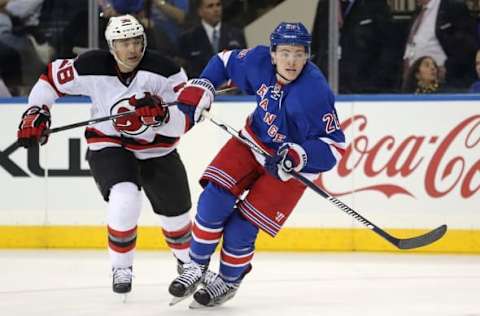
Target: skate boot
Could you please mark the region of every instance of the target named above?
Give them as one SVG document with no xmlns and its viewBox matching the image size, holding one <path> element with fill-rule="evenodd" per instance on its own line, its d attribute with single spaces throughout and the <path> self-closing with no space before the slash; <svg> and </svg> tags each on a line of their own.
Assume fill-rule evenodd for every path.
<svg viewBox="0 0 480 316">
<path fill-rule="evenodd" d="M 214 281 L 214 279 L 219 275 L 211 270 L 207 269 L 206 273 L 205 271 L 204 279 L 203 279 L 201 284 L 204 286 L 205 286 Z M 184 270 L 183 265 L 184 267 L 184 263 L 181 260 L 177 259 L 177 271 L 178 275 L 181 275 L 182 274 Z"/>
<path fill-rule="evenodd" d="M 112 288 L 113 292 L 119 294 L 123 295 L 122 301 L 125 303 L 127 298 L 127 294 L 131 291 L 132 285 L 132 279 L 133 275 L 132 271 L 132 267 L 125 268 L 112 268 L 113 279 L 112 282 Z"/>
<path fill-rule="evenodd" d="M 174 305 L 192 294 L 203 280 L 205 275 L 205 271 L 207 270 L 207 266 L 198 264 L 192 261 L 192 262 L 183 264 L 183 272 L 176 278 L 172 282 L 169 287 L 169 293 L 174 297 L 170 304 L 170 305 Z"/>
<path fill-rule="evenodd" d="M 177 259 L 177 271 L 178 275 L 181 275 L 184 271 L 184 267 L 183 269 L 184 262 L 179 259 Z"/>
<path fill-rule="evenodd" d="M 212 307 L 220 305 L 234 297 L 239 287 L 240 282 L 234 283 L 224 281 L 220 276 L 217 276 L 214 281 L 207 285 L 206 287 L 199 290 L 194 294 L 194 301 L 190 306 L 190 308 Z"/>
<path fill-rule="evenodd" d="M 207 269 L 206 273 L 205 273 L 203 281 L 202 279 L 202 284 L 204 287 L 209 285 L 209 284 L 213 283 L 213 282 L 218 276 L 219 275 L 211 270 Z"/>
</svg>

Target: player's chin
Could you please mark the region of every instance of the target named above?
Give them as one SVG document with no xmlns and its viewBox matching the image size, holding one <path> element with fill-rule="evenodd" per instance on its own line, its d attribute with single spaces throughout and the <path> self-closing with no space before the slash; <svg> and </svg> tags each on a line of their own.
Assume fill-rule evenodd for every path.
<svg viewBox="0 0 480 316">
<path fill-rule="evenodd" d="M 286 71 L 284 77 L 290 81 L 296 80 L 299 75 L 299 72 L 297 71 Z"/>
<path fill-rule="evenodd" d="M 137 67 L 140 62 L 140 59 L 138 58 L 134 58 L 136 59 L 127 59 L 129 60 L 125 63 L 131 68 L 132 68 L 132 69 Z"/>
</svg>

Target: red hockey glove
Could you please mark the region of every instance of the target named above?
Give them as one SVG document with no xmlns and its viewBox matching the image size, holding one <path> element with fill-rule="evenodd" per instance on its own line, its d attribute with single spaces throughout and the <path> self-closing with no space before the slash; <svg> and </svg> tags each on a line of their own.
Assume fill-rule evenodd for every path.
<svg viewBox="0 0 480 316">
<path fill-rule="evenodd" d="M 21 121 L 19 125 L 19 129 L 17 133 L 17 141 L 20 146 L 27 148 L 35 146 L 37 144 L 43 145 L 47 143 L 48 139 L 48 134 L 45 134 L 45 131 L 50 127 L 51 121 L 51 117 L 49 109 L 45 104 L 41 107 L 37 106 L 31 106 L 23 113 Z"/>
<path fill-rule="evenodd" d="M 135 107 L 136 114 L 139 116 L 141 121 L 144 125 L 157 127 L 168 122 L 169 118 L 169 112 L 168 107 L 164 107 L 162 99 L 158 96 L 152 95 L 148 92 L 145 92 L 143 96 L 132 96 L 129 100 L 129 104 Z"/>
<path fill-rule="evenodd" d="M 289 181 L 293 176 L 289 173 L 293 171 L 300 172 L 307 163 L 307 156 L 305 150 L 301 146 L 294 143 L 285 143 L 281 146 L 280 146 L 275 155 L 267 157 L 265 161 L 265 169 L 271 174 L 275 177 L 283 181 Z"/>
<path fill-rule="evenodd" d="M 203 119 L 202 114 L 203 110 L 209 111 L 214 98 L 215 93 L 215 89 L 213 85 L 209 80 L 205 79 L 193 79 L 188 81 L 184 88 L 181 91 L 178 97 L 177 101 L 177 105 L 180 110 L 189 116 L 192 122 L 198 122 Z"/>
</svg>

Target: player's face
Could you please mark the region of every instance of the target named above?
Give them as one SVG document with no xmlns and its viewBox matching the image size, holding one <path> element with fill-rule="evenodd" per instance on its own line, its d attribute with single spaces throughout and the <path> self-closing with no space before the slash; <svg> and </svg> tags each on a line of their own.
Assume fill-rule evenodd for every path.
<svg viewBox="0 0 480 316">
<path fill-rule="evenodd" d="M 281 77 L 290 81 L 295 80 L 300 74 L 302 70 L 308 59 L 308 54 L 307 54 L 304 46 L 300 45 L 278 45 L 275 51 L 271 53 L 272 61 L 276 65 L 277 71 L 281 76 L 279 81 L 283 81 Z"/>
<path fill-rule="evenodd" d="M 438 68 L 434 60 L 430 58 L 427 58 L 423 59 L 419 67 L 417 75 L 417 80 L 425 84 L 430 84 L 434 83 L 438 81 Z"/>
<path fill-rule="evenodd" d="M 219 23 L 222 17 L 222 4 L 221 0 L 201 0 L 201 3 L 198 9 L 198 15 L 209 24 L 213 26 L 214 26 L 218 23 Z"/>
<path fill-rule="evenodd" d="M 133 70 L 140 62 L 143 56 L 143 49 L 144 45 L 143 36 L 140 36 L 132 38 L 115 40 L 113 43 L 114 50 L 117 57 L 124 65 L 119 63 L 118 65 L 121 71 L 129 72 Z"/>
</svg>

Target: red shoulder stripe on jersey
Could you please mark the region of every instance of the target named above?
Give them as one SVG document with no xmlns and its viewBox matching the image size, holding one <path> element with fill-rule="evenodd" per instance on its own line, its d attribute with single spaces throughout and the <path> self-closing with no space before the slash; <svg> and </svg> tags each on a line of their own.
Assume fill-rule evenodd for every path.
<svg viewBox="0 0 480 316">
<path fill-rule="evenodd" d="M 52 87 L 56 92 L 59 97 L 66 95 L 62 93 L 57 89 L 57 88 L 53 79 L 52 67 L 52 63 L 49 63 L 48 66 L 48 73 L 47 80 L 46 80 Z M 41 78 L 42 80 L 42 77 Z"/>
<path fill-rule="evenodd" d="M 41 74 L 40 78 L 38 79 L 47 83 L 55 92 L 59 97 L 63 96 L 65 94 L 60 93 L 50 81 L 48 77 L 49 76 L 45 74 Z"/>
</svg>

